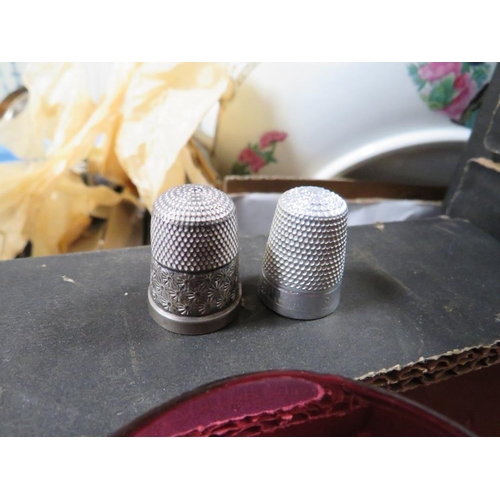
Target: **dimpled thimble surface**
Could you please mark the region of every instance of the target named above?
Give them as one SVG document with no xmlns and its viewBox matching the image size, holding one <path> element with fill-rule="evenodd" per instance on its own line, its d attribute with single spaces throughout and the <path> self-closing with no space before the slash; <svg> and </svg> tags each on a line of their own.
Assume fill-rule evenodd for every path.
<svg viewBox="0 0 500 500">
<path fill-rule="evenodd" d="M 339 304 L 341 283 L 344 269 L 347 235 L 347 204 L 340 196 L 324 188 L 306 186 L 292 189 L 286 192 L 280 197 L 271 228 L 264 258 L 261 281 L 259 285 L 259 296 L 268 307 L 281 315 L 296 319 L 314 319 L 323 317 L 333 312 Z"/>
<path fill-rule="evenodd" d="M 150 314 L 159 325 L 175 333 L 188 334 L 204 334 L 220 329 L 235 318 L 241 297 L 241 288 L 239 280 L 237 226 L 234 203 L 227 195 L 213 187 L 189 184 L 173 188 L 158 197 L 153 206 L 151 225 L 151 273 L 148 297 Z"/>
</svg>

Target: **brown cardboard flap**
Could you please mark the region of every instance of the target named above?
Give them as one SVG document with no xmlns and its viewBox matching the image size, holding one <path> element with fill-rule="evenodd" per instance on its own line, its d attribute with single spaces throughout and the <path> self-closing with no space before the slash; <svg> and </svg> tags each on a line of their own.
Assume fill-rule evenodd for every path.
<svg viewBox="0 0 500 500">
<path fill-rule="evenodd" d="M 341 196 L 348 199 L 365 198 L 408 199 L 412 199 L 438 201 L 443 199 L 446 191 L 444 187 L 415 186 L 396 184 L 347 180 L 325 180 L 305 179 L 286 177 L 264 176 L 225 176 L 223 184 L 223 191 L 229 194 L 256 192 L 283 192 L 292 188 L 306 185 L 323 187 L 334 191 Z"/>
</svg>

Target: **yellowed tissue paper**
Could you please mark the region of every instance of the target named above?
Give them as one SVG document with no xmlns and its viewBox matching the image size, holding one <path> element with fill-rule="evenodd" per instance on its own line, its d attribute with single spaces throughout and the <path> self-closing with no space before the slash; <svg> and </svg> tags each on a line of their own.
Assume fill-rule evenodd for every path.
<svg viewBox="0 0 500 500">
<path fill-rule="evenodd" d="M 150 211 L 154 201 L 162 191 L 185 182 L 185 174 L 179 154 L 195 131 L 204 116 L 210 108 L 226 91 L 229 80 L 228 69 L 223 65 L 207 63 L 146 63 L 141 66 L 132 78 L 125 97 L 123 108 L 123 121 L 117 136 L 116 147 L 117 157 L 130 178 L 137 188 L 141 199 Z"/>
<path fill-rule="evenodd" d="M 151 209 L 155 198 L 170 187 L 190 181 L 201 182 L 205 179 L 197 171 L 187 144 L 206 113 L 226 92 L 230 81 L 226 66 L 214 63 L 117 63 L 102 98 L 96 105 L 90 97 L 83 67 L 76 63 L 30 63 L 22 77 L 29 92 L 28 106 L 15 119 L 0 123 L 0 142 L 24 161 L 0 164 L 0 259 L 14 258 L 31 241 L 33 257 L 69 251 L 75 248 L 93 248 L 101 238 L 87 232 L 93 217 L 98 213 L 100 218 L 109 219 L 108 247 L 142 240 L 129 228 L 119 226 L 129 222 L 137 228 L 141 226 L 134 217 L 139 213 L 133 206 Z M 88 236 L 94 242 L 87 244 L 81 239 Z M 121 186 L 121 193 L 107 186 Z"/>
</svg>

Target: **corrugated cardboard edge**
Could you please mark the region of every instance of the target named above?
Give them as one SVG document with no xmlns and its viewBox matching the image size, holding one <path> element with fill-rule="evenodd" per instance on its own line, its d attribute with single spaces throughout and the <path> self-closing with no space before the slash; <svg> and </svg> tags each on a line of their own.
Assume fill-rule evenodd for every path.
<svg viewBox="0 0 500 500">
<path fill-rule="evenodd" d="M 500 363 L 500 340 L 489 345 L 468 347 L 463 349 L 457 349 L 438 355 L 420 359 L 416 362 L 403 366 L 399 365 L 376 372 L 370 372 L 355 379 L 357 380 L 397 392 L 404 392 L 422 386 L 426 386 L 446 380 L 453 377 Z"/>
</svg>

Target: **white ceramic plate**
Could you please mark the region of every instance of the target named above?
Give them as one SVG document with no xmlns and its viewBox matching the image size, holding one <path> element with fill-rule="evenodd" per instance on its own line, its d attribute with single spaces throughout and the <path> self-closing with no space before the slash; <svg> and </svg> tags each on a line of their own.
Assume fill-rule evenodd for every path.
<svg viewBox="0 0 500 500">
<path fill-rule="evenodd" d="M 370 161 L 398 151 L 420 150 L 422 146 L 443 145 L 462 146 L 470 135 L 470 129 L 451 121 L 449 115 L 457 115 L 457 101 L 461 88 L 468 84 L 468 91 L 479 90 L 470 77 L 458 78 L 462 72 L 472 72 L 474 68 L 461 70 L 461 63 L 431 63 L 437 65 L 456 65 L 451 67 L 437 66 L 420 69 L 424 65 L 414 67 L 413 74 L 409 63 L 262 63 L 255 66 L 237 90 L 233 99 L 222 106 L 214 153 L 216 167 L 223 173 L 279 175 L 297 176 L 318 179 L 326 179 L 345 174 Z M 445 99 L 453 100 L 453 105 L 437 112 L 428 108 L 443 106 Z M 399 181 L 405 181 L 404 164 L 399 171 Z M 489 77 L 491 73 L 491 63 L 486 69 Z M 432 183 L 424 174 L 424 183 Z M 432 93 L 440 85 L 445 90 L 440 94 L 441 88 Z M 269 131 L 282 133 L 266 135 Z M 443 103 L 435 102 L 442 96 Z"/>
</svg>

